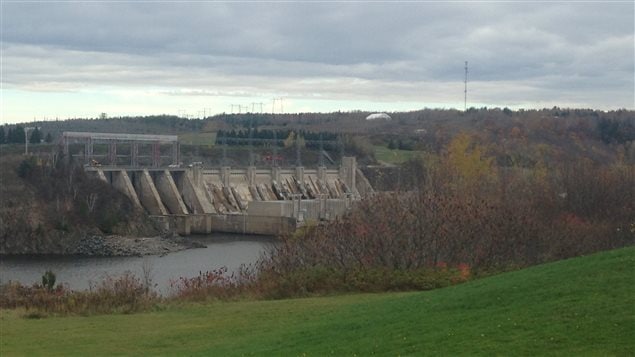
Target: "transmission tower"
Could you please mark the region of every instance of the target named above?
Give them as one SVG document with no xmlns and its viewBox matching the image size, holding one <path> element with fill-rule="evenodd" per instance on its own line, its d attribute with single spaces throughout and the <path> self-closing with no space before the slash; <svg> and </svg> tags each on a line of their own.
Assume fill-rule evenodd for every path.
<svg viewBox="0 0 635 357">
<path fill-rule="evenodd" d="M 468 61 L 465 61 L 465 70 L 464 89 L 464 111 L 468 110 L 467 109 L 467 89 L 468 71 Z"/>
<path fill-rule="evenodd" d="M 256 109 L 255 111 L 256 106 L 260 105 L 260 113 L 264 112 L 263 111 L 263 104 L 265 103 L 259 102 L 252 102 L 251 105 L 251 111 L 252 113 L 256 113 Z"/>
<path fill-rule="evenodd" d="M 283 113 L 283 99 L 285 98 L 280 97 L 278 98 L 273 98 L 272 101 L 272 115 L 275 111 L 275 106 L 276 102 L 279 102 L 280 109 L 280 113 Z"/>
</svg>

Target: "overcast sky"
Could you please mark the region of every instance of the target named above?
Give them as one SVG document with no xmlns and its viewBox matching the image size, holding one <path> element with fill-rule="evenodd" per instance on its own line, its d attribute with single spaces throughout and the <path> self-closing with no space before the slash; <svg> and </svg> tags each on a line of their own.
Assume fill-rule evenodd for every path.
<svg viewBox="0 0 635 357">
<path fill-rule="evenodd" d="M 102 111 L 111 116 L 127 115 L 220 113 L 238 111 L 238 105 L 259 111 L 261 101 L 265 112 L 291 112 L 352 110 L 391 111 L 430 108 L 463 108 L 464 62 L 469 61 L 468 106 L 509 107 L 513 108 L 578 107 L 602 109 L 635 108 L 635 39 L 634 2 L 328 2 L 154 2 L 100 1 L 30 2 L 2 0 L 2 11 L 2 121 L 9 122 L 75 117 L 97 117 Z M 273 107 L 272 98 L 285 98 Z"/>
</svg>

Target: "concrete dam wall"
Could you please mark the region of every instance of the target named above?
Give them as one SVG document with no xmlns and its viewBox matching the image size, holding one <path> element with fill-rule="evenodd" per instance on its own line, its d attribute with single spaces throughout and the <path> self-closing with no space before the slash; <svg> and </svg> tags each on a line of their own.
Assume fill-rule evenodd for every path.
<svg viewBox="0 0 635 357">
<path fill-rule="evenodd" d="M 199 167 L 183 168 L 142 168 L 86 167 L 88 171 L 107 182 L 130 198 L 134 205 L 146 211 L 168 229 L 172 229 L 183 235 L 216 232 L 274 235 L 289 233 L 308 221 L 332 220 L 348 211 L 353 202 L 372 192 L 372 188 L 357 166 L 355 157 L 344 157 L 338 170 L 324 167 L 309 169 L 303 167 L 260 169 L 255 167 L 239 168 L 224 167 L 213 169 Z"/>
</svg>

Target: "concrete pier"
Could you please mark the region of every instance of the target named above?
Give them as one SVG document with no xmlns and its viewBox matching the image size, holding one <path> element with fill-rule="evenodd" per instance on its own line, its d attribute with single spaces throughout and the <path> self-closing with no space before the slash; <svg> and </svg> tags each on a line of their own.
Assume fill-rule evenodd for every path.
<svg viewBox="0 0 635 357">
<path fill-rule="evenodd" d="M 165 208 L 148 170 L 143 170 L 141 171 L 136 171 L 135 176 L 134 185 L 139 195 L 140 200 L 144 208 L 152 215 L 167 215 L 168 213 L 167 209 Z"/>
<path fill-rule="evenodd" d="M 200 171 L 198 174 L 198 181 L 196 178 L 196 172 L 188 171 L 181 175 L 180 185 L 179 185 L 183 200 L 190 213 L 195 214 L 205 214 L 216 213 L 216 212 L 211 202 L 211 197 L 202 185 L 200 178 Z"/>
<path fill-rule="evenodd" d="M 141 208 L 142 205 L 139 199 L 132 183 L 126 171 L 120 170 L 112 172 L 112 186 L 116 189 L 121 192 L 129 198 L 135 207 Z M 105 177 L 103 171 L 97 176 Z"/>
<path fill-rule="evenodd" d="M 166 170 L 156 173 L 155 185 L 161 199 L 161 200 L 167 208 L 171 214 L 183 215 L 188 213 L 187 208 L 178 190 L 170 173 Z"/>
</svg>

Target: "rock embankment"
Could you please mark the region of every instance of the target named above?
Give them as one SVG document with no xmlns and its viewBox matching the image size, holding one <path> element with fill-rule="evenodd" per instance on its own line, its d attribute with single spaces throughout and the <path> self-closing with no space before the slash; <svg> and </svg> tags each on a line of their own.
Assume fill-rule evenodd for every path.
<svg viewBox="0 0 635 357">
<path fill-rule="evenodd" d="M 87 256 L 132 256 L 155 255 L 161 255 L 186 249 L 204 247 L 199 243 L 187 240 L 177 235 L 172 235 L 138 238 L 140 237 L 127 237 L 115 235 L 108 236 L 94 235 L 87 235 L 80 240 L 71 254 Z"/>
</svg>

